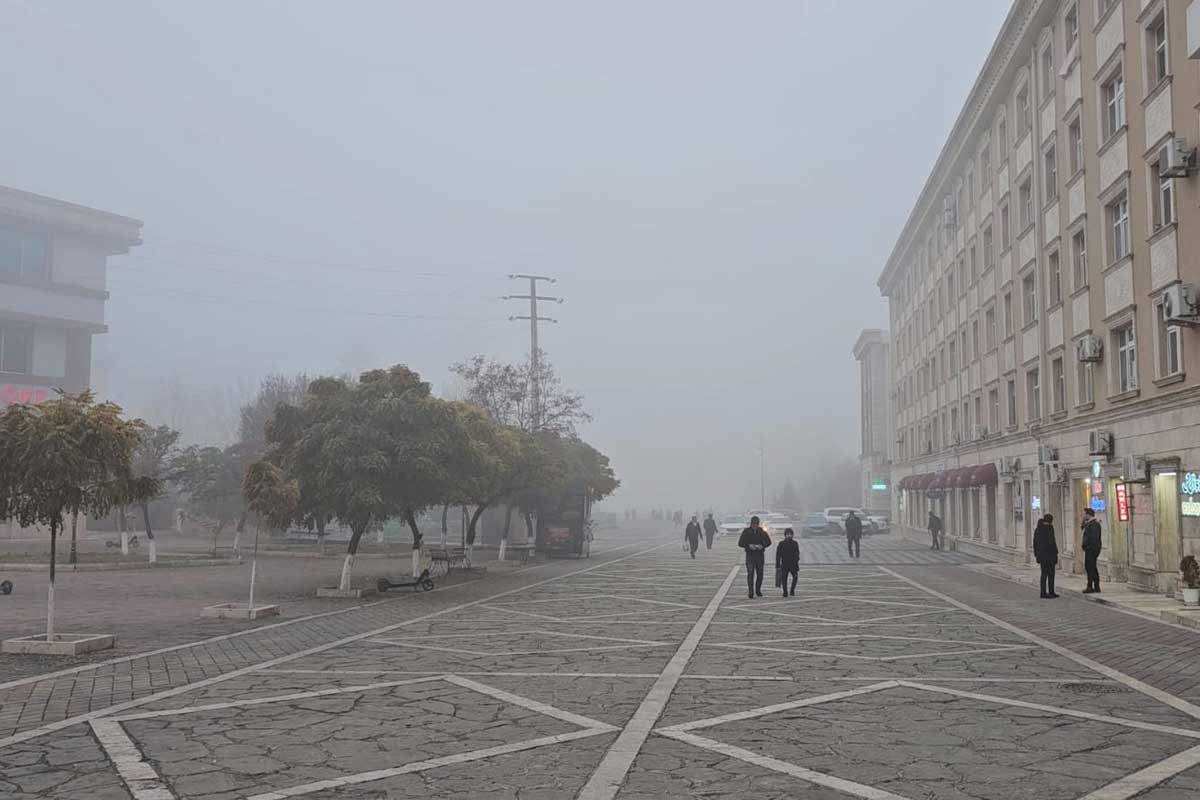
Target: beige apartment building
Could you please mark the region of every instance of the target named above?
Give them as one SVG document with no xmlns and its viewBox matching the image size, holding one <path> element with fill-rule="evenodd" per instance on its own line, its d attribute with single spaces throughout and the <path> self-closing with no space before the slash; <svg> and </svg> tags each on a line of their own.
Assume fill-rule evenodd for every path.
<svg viewBox="0 0 1200 800">
<path fill-rule="evenodd" d="M 1044 513 L 1054 514 L 1064 569 L 1082 571 L 1078 522 L 1085 507 L 1093 507 L 1105 530 L 1101 570 L 1110 579 L 1173 592 L 1181 556 L 1200 552 L 1200 308 L 1200 199 L 1195 153 L 1200 133 L 1200 0 L 1016 0 L 878 281 L 891 307 L 893 521 L 923 540 L 928 509 L 938 511 L 955 546 L 1020 563 L 1029 560 L 1033 526 Z"/>
<path fill-rule="evenodd" d="M 859 461 L 862 472 L 861 481 L 861 508 L 873 514 L 891 514 L 891 471 L 890 458 L 892 435 L 892 418 L 890 406 L 891 373 L 889 359 L 889 345 L 886 333 L 878 329 L 867 329 L 862 331 L 853 348 L 853 355 L 859 364 L 860 378 L 860 421 L 861 441 Z"/>
</svg>

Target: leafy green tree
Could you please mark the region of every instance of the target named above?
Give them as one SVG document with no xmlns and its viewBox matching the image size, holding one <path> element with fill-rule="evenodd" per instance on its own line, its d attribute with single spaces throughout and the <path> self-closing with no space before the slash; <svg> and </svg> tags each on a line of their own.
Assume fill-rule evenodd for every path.
<svg viewBox="0 0 1200 800">
<path fill-rule="evenodd" d="M 190 447 L 180 453 L 174 461 L 174 476 L 187 496 L 185 507 L 187 515 L 205 526 L 212 537 L 212 553 L 216 554 L 218 541 L 222 532 L 242 518 L 245 506 L 241 490 L 244 474 L 244 459 L 237 444 L 224 449 L 213 447 Z"/>
<path fill-rule="evenodd" d="M 468 546 L 473 546 L 476 537 L 478 520 L 486 509 L 506 498 L 513 496 L 530 485 L 530 477 L 538 461 L 532 449 L 532 441 L 517 429 L 496 424 L 481 410 L 469 403 L 457 403 L 455 407 L 457 423 L 465 434 L 454 462 L 452 496 L 473 507 L 469 520 L 466 536 Z"/>
<path fill-rule="evenodd" d="M 56 541 L 67 512 L 102 516 L 118 505 L 141 503 L 159 493 L 159 483 L 154 477 L 136 477 L 132 464 L 143 424 L 123 417 L 120 407 L 110 403 L 96 403 L 90 391 L 77 394 L 63 394 L 40 405 L 10 405 L 0 415 L 0 520 L 16 520 L 21 526 L 48 526 L 50 533 L 50 556 L 46 640 L 54 640 L 54 597 L 57 553 Z"/>
<path fill-rule="evenodd" d="M 178 447 L 180 432 L 165 425 L 154 427 L 141 425 L 139 444 L 134 456 L 133 470 L 136 475 L 156 479 L 161 487 L 177 479 L 177 460 L 180 454 Z M 161 492 L 154 497 L 144 500 L 140 503 L 149 549 L 149 559 L 152 564 L 156 561 L 156 543 L 151 521 L 149 506 L 150 502 L 160 496 Z M 72 541 L 72 553 L 74 553 L 74 541 Z"/>
</svg>

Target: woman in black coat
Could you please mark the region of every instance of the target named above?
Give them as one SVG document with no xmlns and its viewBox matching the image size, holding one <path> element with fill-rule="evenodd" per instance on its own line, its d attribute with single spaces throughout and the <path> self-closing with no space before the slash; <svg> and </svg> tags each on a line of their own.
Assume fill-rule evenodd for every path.
<svg viewBox="0 0 1200 800">
<path fill-rule="evenodd" d="M 1055 572 L 1057 567 L 1058 549 L 1056 541 L 1052 515 L 1048 514 L 1038 521 L 1033 538 L 1033 551 L 1041 570 L 1040 581 L 1040 597 L 1046 599 L 1059 597 L 1055 592 Z"/>
</svg>

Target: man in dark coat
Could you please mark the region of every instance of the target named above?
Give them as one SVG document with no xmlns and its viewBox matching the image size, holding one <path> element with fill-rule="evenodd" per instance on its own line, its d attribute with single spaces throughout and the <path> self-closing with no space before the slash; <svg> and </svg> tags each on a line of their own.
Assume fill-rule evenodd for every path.
<svg viewBox="0 0 1200 800">
<path fill-rule="evenodd" d="M 1041 570 L 1040 581 L 1040 597 L 1044 599 L 1059 597 L 1055 592 L 1055 574 L 1059 552 L 1053 526 L 1053 516 L 1048 514 L 1038 521 L 1033 538 L 1033 552 Z"/>
<path fill-rule="evenodd" d="M 1082 526 L 1082 538 L 1081 543 L 1085 558 L 1085 568 L 1087 580 L 1087 587 L 1083 593 L 1097 593 L 1101 591 L 1097 560 L 1102 549 L 1101 525 L 1095 518 L 1095 511 L 1090 508 L 1085 508 Z"/>
<path fill-rule="evenodd" d="M 718 527 L 711 512 L 707 514 L 703 523 L 706 545 L 706 549 L 711 550 L 714 538 L 718 530 Z"/>
<path fill-rule="evenodd" d="M 780 584 L 783 589 L 783 597 L 789 596 L 788 579 L 790 575 L 790 595 L 794 596 L 798 575 L 800 552 L 798 543 L 794 538 L 794 531 L 791 527 L 784 530 L 784 540 L 776 546 L 776 568 L 780 575 Z"/>
<path fill-rule="evenodd" d="M 685 539 L 690 549 L 691 558 L 695 559 L 695 554 L 699 546 L 701 534 L 701 527 L 697 518 L 694 515 L 689 522 L 685 530 Z"/>
<path fill-rule="evenodd" d="M 941 518 L 930 508 L 928 520 L 928 529 L 931 535 L 932 541 L 931 550 L 942 550 L 942 536 L 943 524 Z"/>
<path fill-rule="evenodd" d="M 762 597 L 761 586 L 762 588 L 765 554 L 765 550 L 772 544 L 768 535 L 760 526 L 760 520 L 759 516 L 753 516 L 750 521 L 750 526 L 744 529 L 739 538 L 738 546 L 744 549 L 747 572 L 748 592 L 749 598 Z"/>
<path fill-rule="evenodd" d="M 863 528 L 861 520 L 854 511 L 850 511 L 844 521 L 844 524 L 848 548 L 850 557 L 857 558 L 861 556 L 861 541 Z"/>
</svg>

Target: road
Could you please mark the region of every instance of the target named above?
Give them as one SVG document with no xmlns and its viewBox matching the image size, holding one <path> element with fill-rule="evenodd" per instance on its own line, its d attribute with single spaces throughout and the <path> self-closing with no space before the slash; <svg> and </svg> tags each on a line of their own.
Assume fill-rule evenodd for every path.
<svg viewBox="0 0 1200 800">
<path fill-rule="evenodd" d="M 851 561 L 838 541 L 802 542 L 805 564 L 796 598 L 784 598 L 772 587 L 750 600 L 736 546 L 728 539 L 690 559 L 674 529 L 648 528 L 607 534 L 590 561 L 563 561 L 286 623 L 109 664 L 83 664 L 74 672 L 0 682 L 0 797 L 170 800 L 378 798 L 535 799 L 787 798 L 1120 800 L 1179 800 L 1200 796 L 1200 674 L 1197 634 L 1068 597 L 1053 601 L 964 567 L 968 559 L 883 537 L 866 539 L 862 559 Z"/>
</svg>

